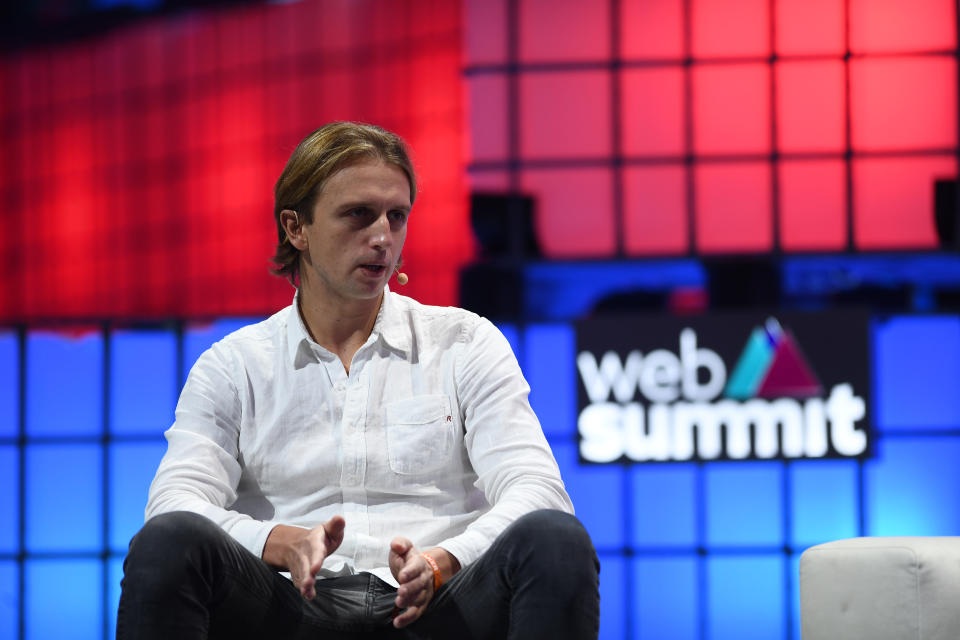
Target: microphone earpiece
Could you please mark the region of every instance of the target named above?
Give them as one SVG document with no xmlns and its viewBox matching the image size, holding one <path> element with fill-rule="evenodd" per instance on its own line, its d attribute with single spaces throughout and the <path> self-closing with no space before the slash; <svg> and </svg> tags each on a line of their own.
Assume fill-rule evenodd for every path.
<svg viewBox="0 0 960 640">
<path fill-rule="evenodd" d="M 401 285 L 406 285 L 409 281 L 408 275 L 399 271 L 399 266 L 395 270 L 397 274 L 397 282 Z"/>
</svg>

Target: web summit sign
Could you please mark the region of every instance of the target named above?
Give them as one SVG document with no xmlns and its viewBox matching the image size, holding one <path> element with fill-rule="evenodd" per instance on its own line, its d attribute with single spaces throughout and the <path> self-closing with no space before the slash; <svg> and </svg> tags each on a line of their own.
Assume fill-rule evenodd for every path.
<svg viewBox="0 0 960 640">
<path fill-rule="evenodd" d="M 868 315 L 843 311 L 812 314 L 781 314 L 771 315 L 717 314 L 686 319 L 657 316 L 605 316 L 581 321 L 577 327 L 578 414 L 579 451 L 582 461 L 595 463 L 664 461 L 764 459 L 802 459 L 864 457 L 870 453 Z"/>
</svg>

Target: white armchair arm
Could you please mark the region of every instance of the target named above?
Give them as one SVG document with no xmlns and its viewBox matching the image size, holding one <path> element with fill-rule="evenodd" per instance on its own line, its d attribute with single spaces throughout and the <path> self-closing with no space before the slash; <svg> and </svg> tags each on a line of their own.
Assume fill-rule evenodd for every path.
<svg viewBox="0 0 960 640">
<path fill-rule="evenodd" d="M 840 540 L 811 547 L 802 554 L 800 565 L 800 587 L 802 640 L 956 640 L 960 637 L 960 537 L 874 537 Z"/>
</svg>

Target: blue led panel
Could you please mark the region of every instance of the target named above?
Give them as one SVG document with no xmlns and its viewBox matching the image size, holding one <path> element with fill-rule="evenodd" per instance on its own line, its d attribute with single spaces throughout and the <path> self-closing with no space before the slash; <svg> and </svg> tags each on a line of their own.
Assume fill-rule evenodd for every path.
<svg viewBox="0 0 960 640">
<path fill-rule="evenodd" d="M 796 547 L 804 547 L 832 540 L 858 536 L 858 526 L 857 467 L 855 461 L 811 461 L 793 463 L 788 470 L 790 481 L 790 502 L 792 506 L 790 544 Z"/>
<path fill-rule="evenodd" d="M 779 463 L 750 462 L 746 463 L 718 463 L 705 467 L 706 531 L 706 543 L 711 546 L 783 545 L 784 540 L 781 491 L 783 472 Z"/>
<path fill-rule="evenodd" d="M 697 542 L 696 519 L 696 464 L 671 464 L 667 465 L 636 465 L 629 470 L 633 497 L 631 543 L 635 547 L 646 547 L 650 546 L 671 547 L 695 546 Z"/>
<path fill-rule="evenodd" d="M 699 631 L 698 619 L 697 556 L 677 556 L 673 557 L 643 557 L 635 559 L 633 565 L 634 586 L 633 635 L 634 640 L 658 640 L 666 638 L 673 640 L 697 640 Z"/>
<path fill-rule="evenodd" d="M 580 465 L 575 444 L 551 443 L 564 482 L 575 508 L 577 516 L 589 532 L 595 547 L 599 549 L 619 548 L 624 545 L 624 469 L 617 465 Z"/>
<path fill-rule="evenodd" d="M 117 443 L 110 446 L 109 496 L 110 522 L 109 540 L 111 550 L 121 553 L 125 553 L 130 540 L 142 526 L 149 487 L 161 459 L 166 450 L 166 442 Z"/>
<path fill-rule="evenodd" d="M 185 380 L 190 370 L 200 355 L 214 343 L 231 333 L 245 326 L 259 322 L 263 318 L 225 318 L 209 323 L 188 326 L 184 333 L 183 352 L 183 364 L 182 379 Z"/>
<path fill-rule="evenodd" d="M 175 406 L 179 389 L 176 369 L 177 355 L 176 335 L 171 331 L 124 331 L 115 331 L 111 336 L 110 362 L 111 366 L 110 425 L 113 433 L 162 433 L 173 421 Z"/>
<path fill-rule="evenodd" d="M 18 624 L 20 595 L 18 581 L 18 567 L 16 562 L 9 560 L 0 560 L 0 640 L 16 640 L 18 636 Z"/>
<path fill-rule="evenodd" d="M 20 521 L 19 506 L 19 450 L 13 446 L 1 446 L 0 451 L 0 553 L 17 553 L 19 545 L 19 525 Z"/>
<path fill-rule="evenodd" d="M 575 331 L 569 324 L 530 325 L 525 332 L 525 373 L 531 388 L 530 400 L 546 435 L 575 435 L 577 390 L 576 386 Z"/>
<path fill-rule="evenodd" d="M 102 547 L 102 448 L 95 444 L 75 444 L 26 446 L 26 547 L 29 552 L 99 551 Z"/>
<path fill-rule="evenodd" d="M 599 578 L 600 582 L 600 628 L 599 639 L 604 640 L 623 640 L 626 625 L 627 605 L 625 595 L 625 581 L 626 561 L 622 556 L 614 554 L 599 554 L 600 568 Z"/>
<path fill-rule="evenodd" d="M 875 323 L 875 374 L 876 422 L 879 428 L 923 428 L 960 428 L 960 350 L 960 317 L 898 317 Z"/>
<path fill-rule="evenodd" d="M 19 377 L 19 351 L 17 335 L 12 332 L 0 332 L 0 438 L 9 437 L 16 437 L 19 431 L 19 402 L 20 398 Z"/>
<path fill-rule="evenodd" d="M 499 324 L 498 322 L 497 327 L 507 340 L 523 371 L 526 378 L 527 376 L 525 364 L 522 358 L 523 354 L 520 348 L 520 334 L 516 325 L 510 324 Z"/>
<path fill-rule="evenodd" d="M 866 536 L 925 536 L 956 535 L 960 528 L 960 502 L 957 498 L 957 489 L 960 485 L 960 437 L 917 437 L 913 438 L 885 438 L 879 444 L 876 458 L 867 462 L 865 478 Z"/>
<path fill-rule="evenodd" d="M 102 614 L 103 600 L 102 577 L 102 566 L 99 560 L 93 559 L 33 559 L 25 561 L 25 623 L 27 640 L 47 640 L 55 638 L 69 638 L 73 640 L 99 640 L 103 639 Z"/>
<path fill-rule="evenodd" d="M 632 261 L 623 260 L 582 262 L 542 261 L 529 264 L 524 269 L 526 300 L 524 305 L 526 317 L 548 320 L 570 320 L 588 314 L 599 301 L 610 295 L 632 290 L 663 291 L 679 287 L 702 287 L 707 283 L 706 270 L 698 259 L 671 259 Z"/>
<path fill-rule="evenodd" d="M 107 615 L 109 622 L 108 638 L 116 638 L 116 627 L 118 607 L 121 591 L 121 581 L 123 577 L 123 556 L 114 556 L 109 558 L 107 562 L 108 588 L 107 601 L 105 605 L 107 608 Z"/>
<path fill-rule="evenodd" d="M 800 611 L 799 568 L 801 553 L 799 552 L 788 556 L 786 560 L 789 572 L 790 582 L 790 594 L 789 611 L 790 625 L 792 626 L 793 638 L 797 639 L 801 639 Z"/>
<path fill-rule="evenodd" d="M 781 554 L 764 555 L 710 556 L 705 560 L 707 564 L 707 637 L 711 640 L 774 640 L 785 637 L 784 561 Z"/>
<path fill-rule="evenodd" d="M 32 331 L 27 335 L 26 354 L 27 362 L 26 429 L 29 436 L 67 436 L 100 434 L 102 430 L 103 397 L 103 344 L 101 334 L 94 332 L 75 334 Z"/>
</svg>

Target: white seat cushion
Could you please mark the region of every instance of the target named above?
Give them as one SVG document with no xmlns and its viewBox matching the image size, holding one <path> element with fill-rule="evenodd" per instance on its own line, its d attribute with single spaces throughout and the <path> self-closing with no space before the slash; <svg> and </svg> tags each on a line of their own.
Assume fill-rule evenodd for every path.
<svg viewBox="0 0 960 640">
<path fill-rule="evenodd" d="M 874 537 L 842 540 L 814 546 L 803 552 L 800 564 L 801 625 L 803 640 L 958 640 L 960 636 L 960 537 Z"/>
</svg>

